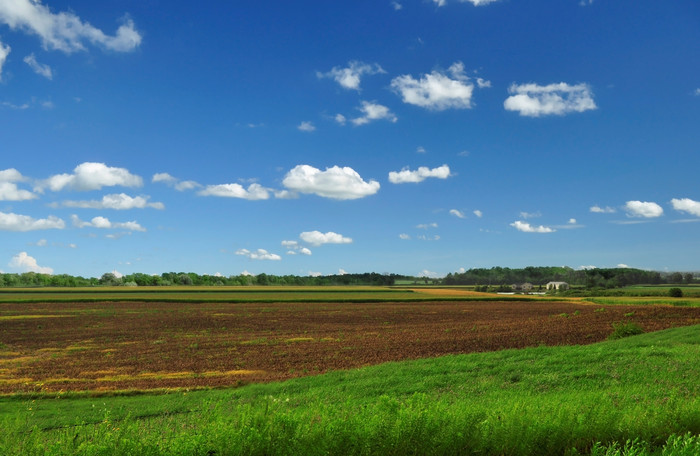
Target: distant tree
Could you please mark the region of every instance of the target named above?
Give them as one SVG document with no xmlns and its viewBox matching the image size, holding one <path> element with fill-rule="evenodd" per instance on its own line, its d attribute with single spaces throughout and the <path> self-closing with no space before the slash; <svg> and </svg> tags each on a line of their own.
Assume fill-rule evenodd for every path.
<svg viewBox="0 0 700 456">
<path fill-rule="evenodd" d="M 117 277 L 114 273 L 109 272 L 102 275 L 99 281 L 100 285 L 111 286 L 121 285 L 121 279 Z"/>
<path fill-rule="evenodd" d="M 673 284 L 679 284 L 683 283 L 683 275 L 679 272 L 673 272 L 668 278 L 668 283 Z"/>
<path fill-rule="evenodd" d="M 683 296 L 683 292 L 681 288 L 674 287 L 669 289 L 669 295 L 670 297 L 679 298 Z"/>
<path fill-rule="evenodd" d="M 684 282 L 687 284 L 692 284 L 694 280 L 694 277 L 692 273 L 686 273 L 684 276 Z"/>
</svg>

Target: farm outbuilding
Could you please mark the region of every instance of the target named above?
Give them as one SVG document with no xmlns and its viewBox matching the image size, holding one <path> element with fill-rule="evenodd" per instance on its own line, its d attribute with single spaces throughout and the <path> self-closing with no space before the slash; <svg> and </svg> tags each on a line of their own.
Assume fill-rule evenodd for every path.
<svg viewBox="0 0 700 456">
<path fill-rule="evenodd" d="M 547 283 L 546 288 L 548 290 L 555 290 L 559 291 L 560 290 L 568 290 L 570 285 L 566 282 L 556 282 L 552 281 Z"/>
</svg>

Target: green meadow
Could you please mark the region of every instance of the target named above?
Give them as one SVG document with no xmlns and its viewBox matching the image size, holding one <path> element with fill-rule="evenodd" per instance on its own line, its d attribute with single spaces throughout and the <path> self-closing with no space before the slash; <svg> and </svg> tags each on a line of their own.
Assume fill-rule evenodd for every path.
<svg viewBox="0 0 700 456">
<path fill-rule="evenodd" d="M 553 455 L 700 455 L 700 325 L 616 339 L 588 346 L 539 347 L 384 364 L 351 371 L 340 371 L 278 383 L 249 385 L 234 389 L 185 391 L 177 390 L 144 394 L 137 391 L 106 395 L 88 392 L 45 395 L 15 395 L 0 398 L 0 453 L 7 455 L 161 455 L 275 455 L 378 454 Z"/>
</svg>

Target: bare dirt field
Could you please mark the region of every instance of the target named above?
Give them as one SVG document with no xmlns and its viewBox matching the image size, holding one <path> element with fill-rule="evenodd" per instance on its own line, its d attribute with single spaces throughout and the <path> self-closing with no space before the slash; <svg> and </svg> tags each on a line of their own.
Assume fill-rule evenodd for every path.
<svg viewBox="0 0 700 456">
<path fill-rule="evenodd" d="M 700 323 L 700 307 L 602 306 L 562 302 L 529 302 L 309 303 L 91 303 L 0 303 L 0 393 L 173 388 L 178 387 L 219 387 L 278 380 L 392 361 L 541 345 L 588 344 L 604 340 L 613 330 L 612 323 L 632 321 L 649 331 Z"/>
</svg>

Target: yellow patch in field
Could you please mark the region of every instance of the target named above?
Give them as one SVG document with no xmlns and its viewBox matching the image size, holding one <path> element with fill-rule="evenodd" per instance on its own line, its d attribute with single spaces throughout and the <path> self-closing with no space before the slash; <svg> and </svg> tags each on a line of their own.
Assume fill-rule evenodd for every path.
<svg viewBox="0 0 700 456">
<path fill-rule="evenodd" d="M 117 374 L 117 370 L 98 370 L 96 371 L 85 371 L 80 373 L 80 377 L 85 377 L 104 376 L 113 375 Z"/>
<path fill-rule="evenodd" d="M 243 376 L 260 374 L 264 374 L 265 372 L 266 371 L 254 370 L 231 370 L 223 373 L 224 375 L 229 376 Z"/>
<path fill-rule="evenodd" d="M 0 359 L 0 365 L 7 364 L 22 363 L 35 361 L 39 358 L 35 356 L 23 356 L 14 358 L 6 359 Z"/>
<path fill-rule="evenodd" d="M 286 339 L 286 342 L 307 342 L 312 341 L 315 339 L 308 337 L 298 337 L 294 338 Z"/>
<path fill-rule="evenodd" d="M 72 383 L 85 381 L 85 379 L 77 378 L 60 377 L 56 378 L 50 378 L 42 380 L 42 382 L 46 384 L 63 383 Z"/>
<path fill-rule="evenodd" d="M 109 353 L 114 352 L 119 350 L 117 349 L 110 348 L 106 349 L 100 350 L 100 352 L 105 353 Z"/>
<path fill-rule="evenodd" d="M 25 383 L 29 383 L 33 381 L 33 379 L 31 378 L 25 377 L 23 378 L 18 378 L 6 379 L 0 378 L 0 385 L 8 385 Z"/>
<path fill-rule="evenodd" d="M 13 356 L 19 356 L 20 354 L 19 352 L 5 351 L 0 351 L 0 357 Z"/>
<path fill-rule="evenodd" d="M 70 315 L 10 315 L 8 316 L 0 316 L 0 321 L 11 320 L 36 319 L 49 318 L 53 318 L 66 317 Z"/>
</svg>

